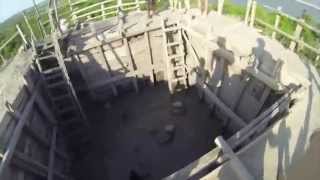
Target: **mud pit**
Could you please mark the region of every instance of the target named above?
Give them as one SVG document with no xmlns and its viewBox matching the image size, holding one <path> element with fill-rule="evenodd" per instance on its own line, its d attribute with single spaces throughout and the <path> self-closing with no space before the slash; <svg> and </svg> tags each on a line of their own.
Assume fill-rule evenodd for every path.
<svg viewBox="0 0 320 180">
<path fill-rule="evenodd" d="M 93 147 L 86 158 L 78 162 L 76 171 L 79 173 L 79 179 L 129 179 L 129 172 L 132 170 L 150 179 L 159 179 L 183 167 L 187 164 L 195 160 L 215 147 L 213 139 L 221 133 L 221 124 L 211 114 L 206 104 L 200 101 L 195 86 L 189 89 L 178 93 L 171 97 L 166 84 L 161 84 L 157 87 L 146 87 L 138 94 L 133 92 L 122 95 L 106 105 L 92 102 L 85 100 L 84 108 L 87 110 L 92 123 L 92 133 L 94 137 Z M 165 142 L 161 141 L 161 134 L 163 134 L 166 125 L 174 125 L 175 129 L 172 138 Z M 176 114 L 172 112 L 172 102 L 182 101 L 186 112 Z"/>
</svg>

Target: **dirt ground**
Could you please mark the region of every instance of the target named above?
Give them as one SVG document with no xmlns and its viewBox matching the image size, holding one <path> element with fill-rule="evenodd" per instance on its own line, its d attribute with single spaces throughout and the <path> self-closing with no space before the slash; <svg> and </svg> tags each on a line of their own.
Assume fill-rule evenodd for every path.
<svg viewBox="0 0 320 180">
<path fill-rule="evenodd" d="M 159 179 L 166 176 L 183 167 L 203 155 L 214 147 L 214 138 L 221 133 L 221 125 L 210 114 L 206 104 L 199 101 L 195 87 L 190 88 L 172 97 L 170 97 L 166 83 L 157 87 L 145 87 L 139 94 L 132 92 L 120 95 L 112 102 L 105 104 L 97 103 L 86 101 L 84 107 L 88 114 L 88 118 L 92 124 L 92 132 L 93 146 L 88 156 L 76 163 L 74 170 L 78 173 L 79 179 L 88 180 L 103 180 L 107 179 L 114 180 L 125 180 L 129 179 L 130 171 L 134 171 L 144 177 L 143 179 Z M 175 129 L 171 141 L 164 143 L 159 142 L 159 134 L 163 134 L 165 125 L 174 125 Z M 183 102 L 186 110 L 184 114 L 172 114 L 172 102 L 177 100 Z"/>
</svg>

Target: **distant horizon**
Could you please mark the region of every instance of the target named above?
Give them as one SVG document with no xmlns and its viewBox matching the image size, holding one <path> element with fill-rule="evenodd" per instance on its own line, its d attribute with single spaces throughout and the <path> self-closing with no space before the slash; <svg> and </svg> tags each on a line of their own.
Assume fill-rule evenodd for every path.
<svg viewBox="0 0 320 180">
<path fill-rule="evenodd" d="M 0 0 L 0 23 L 2 23 L 14 15 L 20 12 L 25 9 L 29 8 L 33 6 L 33 0 Z M 45 0 L 35 0 L 37 4 Z"/>
</svg>

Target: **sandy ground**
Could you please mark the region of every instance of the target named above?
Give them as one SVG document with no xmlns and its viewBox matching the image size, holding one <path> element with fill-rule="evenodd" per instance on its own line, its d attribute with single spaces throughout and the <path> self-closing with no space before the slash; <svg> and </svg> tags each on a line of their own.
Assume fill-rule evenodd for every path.
<svg viewBox="0 0 320 180">
<path fill-rule="evenodd" d="M 196 89 L 192 88 L 186 91 L 180 93 L 171 98 L 165 84 L 158 87 L 146 87 L 139 94 L 133 93 L 124 94 L 112 102 L 110 108 L 103 107 L 104 105 L 86 101 L 85 108 L 89 115 L 89 118 L 92 124 L 93 141 L 93 146 L 89 155 L 75 165 L 75 170 L 81 179 L 100 180 L 104 179 L 119 180 L 124 180 L 129 179 L 129 173 L 131 169 L 146 176 L 146 179 L 159 179 L 183 167 L 207 152 L 215 146 L 213 140 L 220 132 L 221 127 L 219 122 L 210 116 L 207 106 L 198 100 Z M 164 126 L 169 124 L 174 124 L 176 129 L 174 135 L 173 140 L 167 143 L 159 143 L 158 135 L 163 131 Z M 180 100 L 184 103 L 186 109 L 186 113 L 182 115 L 172 114 L 171 101 Z"/>
</svg>

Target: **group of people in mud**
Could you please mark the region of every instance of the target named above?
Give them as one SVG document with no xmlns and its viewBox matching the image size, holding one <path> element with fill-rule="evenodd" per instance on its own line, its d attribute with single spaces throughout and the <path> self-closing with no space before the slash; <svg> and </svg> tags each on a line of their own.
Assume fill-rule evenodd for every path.
<svg viewBox="0 0 320 180">
<path fill-rule="evenodd" d="M 190 4 L 190 0 L 169 0 L 170 8 L 173 9 L 177 9 L 179 5 L 183 6 L 182 5 L 187 9 L 190 9 L 191 5 Z M 156 6 L 157 2 L 159 2 L 162 0 L 148 0 L 148 11 L 149 17 L 152 17 L 155 13 Z M 198 0 L 198 8 L 200 8 L 201 12 L 202 15 L 206 15 L 208 11 L 208 0 Z"/>
</svg>

